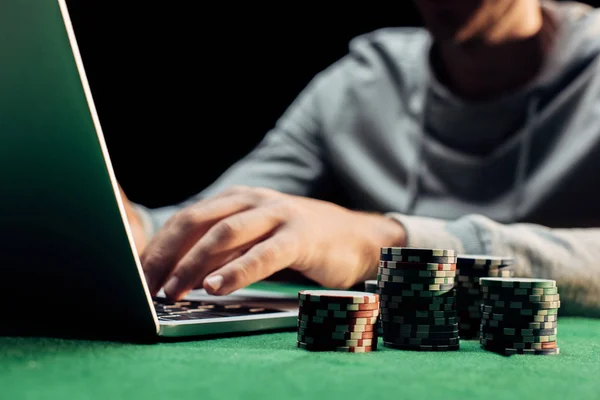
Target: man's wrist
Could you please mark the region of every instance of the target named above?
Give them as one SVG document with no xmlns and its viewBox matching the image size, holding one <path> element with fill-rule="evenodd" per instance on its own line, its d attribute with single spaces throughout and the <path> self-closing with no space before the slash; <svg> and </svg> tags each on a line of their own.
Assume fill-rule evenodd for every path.
<svg viewBox="0 0 600 400">
<path fill-rule="evenodd" d="M 365 280 L 376 279 L 377 269 L 379 265 L 380 253 L 381 247 L 401 247 L 405 246 L 406 240 L 406 234 L 403 225 L 394 219 L 385 217 L 384 215 L 377 213 L 366 213 L 367 222 L 362 228 L 367 236 L 366 241 L 369 251 L 365 253 L 365 268 L 364 275 L 358 279 L 357 283 Z"/>
<path fill-rule="evenodd" d="M 464 246 L 460 238 L 451 233 L 446 229 L 447 221 L 441 219 L 425 217 L 411 216 L 407 216 L 399 213 L 391 212 L 383 215 L 390 219 L 396 221 L 404 227 L 405 237 L 405 242 L 404 247 L 444 248 L 453 249 L 459 252 L 464 252 Z"/>
<path fill-rule="evenodd" d="M 404 226 L 399 220 L 382 215 L 380 227 L 380 231 L 382 235 L 381 246 L 379 247 L 405 247 L 407 242 L 407 237 L 406 230 Z"/>
</svg>

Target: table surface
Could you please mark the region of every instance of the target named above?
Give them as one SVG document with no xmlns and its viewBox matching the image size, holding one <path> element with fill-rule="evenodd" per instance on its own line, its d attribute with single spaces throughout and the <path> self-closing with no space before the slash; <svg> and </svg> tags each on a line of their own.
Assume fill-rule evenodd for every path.
<svg viewBox="0 0 600 400">
<path fill-rule="evenodd" d="M 595 399 L 600 399 L 600 320 L 592 319 L 559 317 L 558 341 L 562 353 L 558 356 L 501 356 L 481 350 L 477 341 L 461 341 L 461 349 L 456 352 L 416 352 L 391 350 L 379 346 L 379 351 L 362 354 L 332 353 L 312 353 L 297 348 L 294 331 L 214 339 L 140 345 L 109 342 L 96 342 L 42 338 L 0 337 L 0 399 L 147 399 L 158 398 L 181 399 L 289 399 L 293 398 L 312 399 L 422 398 L 459 399 Z M 286 287 L 286 291 L 297 291 L 295 287 Z"/>
</svg>

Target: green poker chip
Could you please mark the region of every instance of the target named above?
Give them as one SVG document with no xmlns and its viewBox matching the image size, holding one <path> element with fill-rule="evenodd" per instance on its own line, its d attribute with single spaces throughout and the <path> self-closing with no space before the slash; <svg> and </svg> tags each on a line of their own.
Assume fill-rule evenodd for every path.
<svg viewBox="0 0 600 400">
<path fill-rule="evenodd" d="M 438 270 L 437 268 L 433 270 L 404 269 L 394 268 L 378 267 L 378 275 L 393 276 L 401 276 L 407 278 L 430 278 L 451 277 L 453 278 L 457 276 L 457 271 L 448 269 L 449 270 Z M 439 266 L 437 263 L 433 265 Z"/>
<path fill-rule="evenodd" d="M 406 255 L 380 254 L 380 260 L 383 261 L 410 262 L 419 263 L 427 263 L 450 264 L 456 264 L 457 258 L 453 256 L 430 256 Z"/>
<path fill-rule="evenodd" d="M 449 249 L 434 249 L 422 248 L 400 247 L 381 247 L 381 254 L 384 255 L 415 256 L 424 257 L 456 257 L 456 253 L 455 250 Z"/>
<path fill-rule="evenodd" d="M 515 288 L 503 287 L 485 286 L 481 286 L 481 292 L 484 293 L 496 294 L 504 297 L 521 296 L 526 296 L 537 295 L 541 296 L 546 295 L 551 295 L 558 294 L 558 287 L 540 288 Z"/>
<path fill-rule="evenodd" d="M 524 278 L 497 278 L 490 277 L 486 278 L 480 278 L 480 286 L 492 287 L 509 288 L 552 288 L 556 287 L 556 281 L 548 279 Z"/>
</svg>

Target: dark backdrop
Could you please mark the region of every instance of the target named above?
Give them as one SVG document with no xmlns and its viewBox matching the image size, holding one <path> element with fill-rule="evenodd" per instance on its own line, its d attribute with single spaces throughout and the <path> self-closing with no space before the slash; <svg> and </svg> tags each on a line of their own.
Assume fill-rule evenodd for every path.
<svg viewBox="0 0 600 400">
<path fill-rule="evenodd" d="M 252 149 L 314 75 L 347 53 L 348 43 L 352 37 L 386 26 L 421 26 L 421 20 L 411 1 L 403 0 L 383 5 L 363 4 L 359 7 L 332 5 L 325 6 L 283 2 L 272 8 L 264 5 L 224 3 L 200 6 L 195 2 L 170 1 L 151 2 L 71 0 L 68 4 L 84 62 L 117 177 L 132 200 L 154 207 L 179 201 L 209 185 L 230 165 Z"/>
</svg>

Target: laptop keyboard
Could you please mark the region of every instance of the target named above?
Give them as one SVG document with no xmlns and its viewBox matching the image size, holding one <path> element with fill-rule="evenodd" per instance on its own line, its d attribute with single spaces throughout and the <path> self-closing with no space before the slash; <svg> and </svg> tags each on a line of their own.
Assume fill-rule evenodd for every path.
<svg viewBox="0 0 600 400">
<path fill-rule="evenodd" d="M 157 314 L 159 320 L 166 321 L 178 321 L 202 319 L 245 316 L 281 312 L 279 310 L 257 307 L 251 307 L 240 304 L 221 304 L 202 301 L 173 301 L 163 298 L 154 298 L 153 301 Z"/>
</svg>

